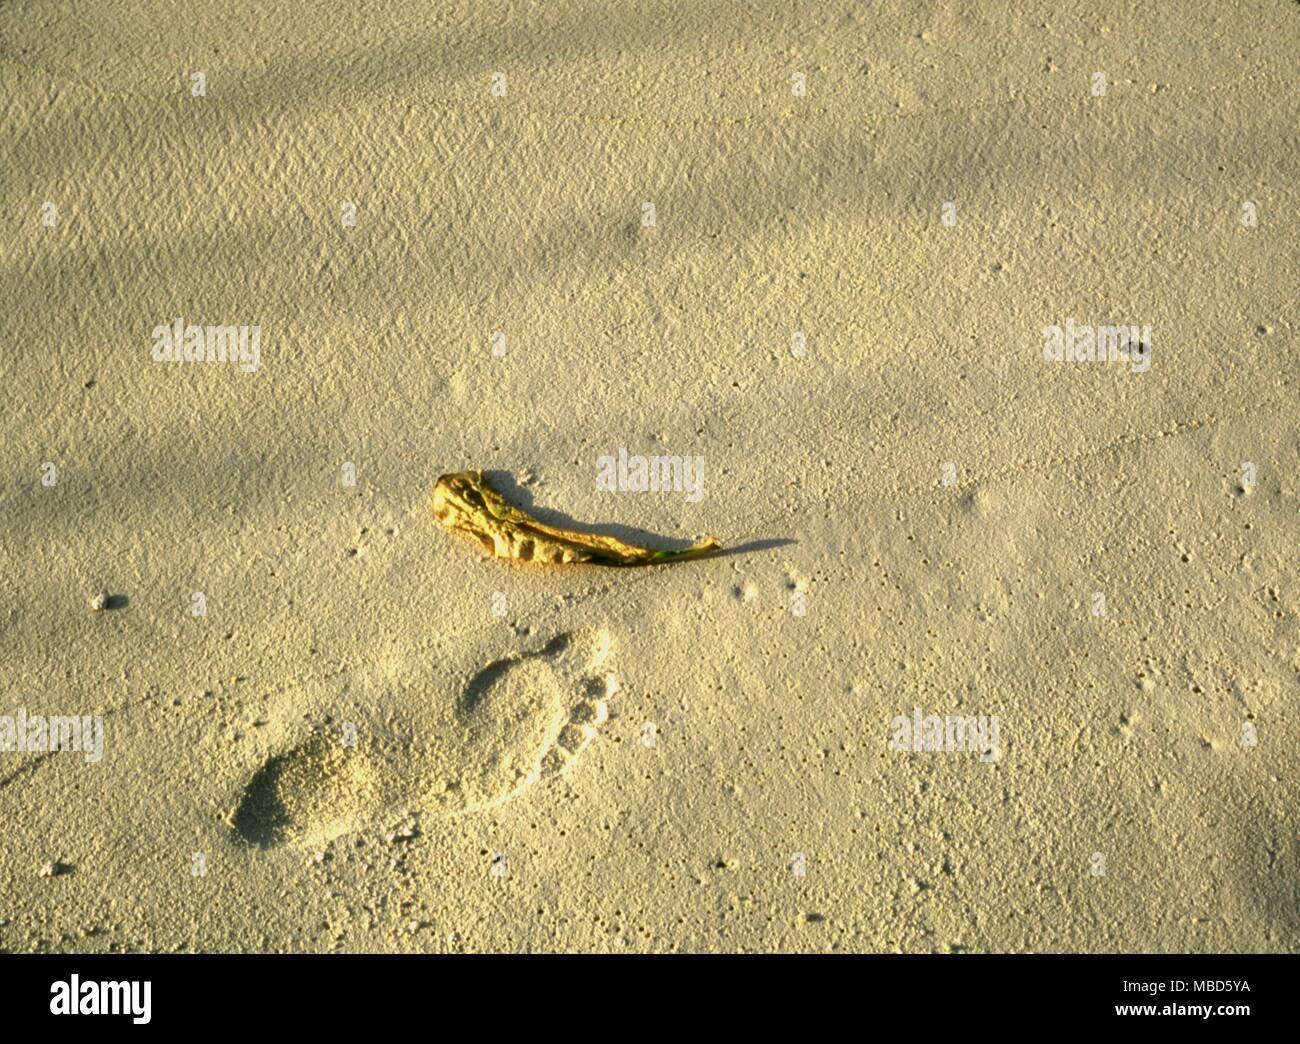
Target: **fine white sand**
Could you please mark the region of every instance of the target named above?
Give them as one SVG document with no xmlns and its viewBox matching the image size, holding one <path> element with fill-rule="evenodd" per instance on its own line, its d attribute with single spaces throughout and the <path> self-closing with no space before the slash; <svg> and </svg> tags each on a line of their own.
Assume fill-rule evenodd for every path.
<svg viewBox="0 0 1300 1044">
<path fill-rule="evenodd" d="M 0 490 L 0 715 L 102 717 L 102 752 L 0 753 L 0 948 L 11 950 L 1296 950 L 1300 943 L 1297 830 L 1300 406 L 1296 333 L 1300 7 L 1293 3 L 707 2 L 112 2 L 0 6 L 2 486 Z M 499 562 L 432 520 L 428 498 L 439 474 L 486 468 L 512 498 L 544 515 L 667 548 L 713 533 L 734 551 L 706 560 L 631 570 Z M 703 458 L 703 494 L 598 490 L 598 458 L 619 453 Z M 1045 326 L 1149 326 L 1150 364 L 1044 360 Z M 155 327 L 182 323 L 259 327 L 256 361 L 154 362 Z M 893 750 L 913 713 L 998 719 L 991 752 Z"/>
</svg>

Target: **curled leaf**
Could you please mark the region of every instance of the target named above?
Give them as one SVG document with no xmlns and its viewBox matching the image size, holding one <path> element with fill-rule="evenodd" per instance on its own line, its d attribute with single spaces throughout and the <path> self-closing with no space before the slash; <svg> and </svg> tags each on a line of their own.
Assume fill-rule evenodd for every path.
<svg viewBox="0 0 1300 1044">
<path fill-rule="evenodd" d="M 496 557 L 551 563 L 572 562 L 597 562 L 625 566 L 665 563 L 704 556 L 718 551 L 722 545 L 711 536 L 691 547 L 677 551 L 656 550 L 629 544 L 612 537 L 548 526 L 511 504 L 489 484 L 481 471 L 464 471 L 442 475 L 437 481 L 433 495 L 433 513 L 441 524 L 473 534 Z"/>
</svg>

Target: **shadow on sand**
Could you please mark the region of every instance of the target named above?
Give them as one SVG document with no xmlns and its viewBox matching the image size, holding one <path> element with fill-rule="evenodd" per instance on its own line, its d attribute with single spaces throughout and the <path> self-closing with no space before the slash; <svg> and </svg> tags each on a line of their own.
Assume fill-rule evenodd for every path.
<svg viewBox="0 0 1300 1044">
<path fill-rule="evenodd" d="M 611 537 L 640 546 L 672 551 L 689 547 L 693 541 L 686 539 L 671 539 L 647 530 L 615 523 L 592 523 L 576 520 L 564 513 L 537 505 L 530 490 L 518 483 L 511 472 L 499 470 L 484 470 L 483 475 L 496 490 L 513 504 L 549 526 L 578 530 Z M 796 540 L 778 537 L 751 540 L 734 546 L 725 546 L 707 558 L 719 558 L 751 553 L 794 544 Z M 676 562 L 659 563 L 666 565 L 680 564 L 703 559 L 683 559 Z"/>
</svg>

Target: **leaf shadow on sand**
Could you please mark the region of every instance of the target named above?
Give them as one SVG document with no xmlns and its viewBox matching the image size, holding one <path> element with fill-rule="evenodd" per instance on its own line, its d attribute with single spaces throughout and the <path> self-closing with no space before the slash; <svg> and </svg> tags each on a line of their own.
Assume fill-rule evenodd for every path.
<svg viewBox="0 0 1300 1044">
<path fill-rule="evenodd" d="M 499 470 L 485 470 L 483 474 L 493 487 L 514 505 L 531 514 L 544 524 L 560 528 L 568 528 L 616 538 L 623 541 L 657 549 L 678 550 L 691 546 L 692 539 L 668 538 L 648 530 L 616 523 L 596 523 L 575 519 L 565 513 L 535 504 L 532 492 L 518 483 L 512 472 Z M 738 545 L 724 547 L 708 558 L 720 558 L 755 552 L 797 543 L 794 539 L 778 537 L 751 540 Z M 677 562 L 660 563 L 668 565 L 700 560 L 684 559 Z"/>
</svg>

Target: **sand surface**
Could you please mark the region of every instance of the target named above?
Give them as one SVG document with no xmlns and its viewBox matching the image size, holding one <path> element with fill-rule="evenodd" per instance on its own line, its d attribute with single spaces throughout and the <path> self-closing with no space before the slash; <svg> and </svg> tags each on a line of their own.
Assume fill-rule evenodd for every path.
<svg viewBox="0 0 1300 1044">
<path fill-rule="evenodd" d="M 102 758 L 77 751 L 0 753 L 0 948 L 11 950 L 1016 950 L 1295 951 L 1300 945 L 1298 866 L 1300 358 L 1296 340 L 1300 7 L 1293 3 L 547 2 L 362 3 L 185 2 L 0 5 L 0 367 L 4 480 L 0 490 L 0 715 L 102 717 Z M 665 547 L 716 534 L 733 552 L 676 566 L 627 570 L 500 563 L 432 520 L 429 495 L 439 474 L 486 468 L 521 505 Z M 1045 360 L 1043 328 L 1065 323 L 1150 327 L 1151 365 Z M 154 361 L 155 327 L 185 323 L 259 327 L 258 364 Z M 703 458 L 703 494 L 598 490 L 598 458 L 619 453 Z M 996 751 L 897 751 L 895 719 L 915 714 L 998 718 Z"/>
</svg>

